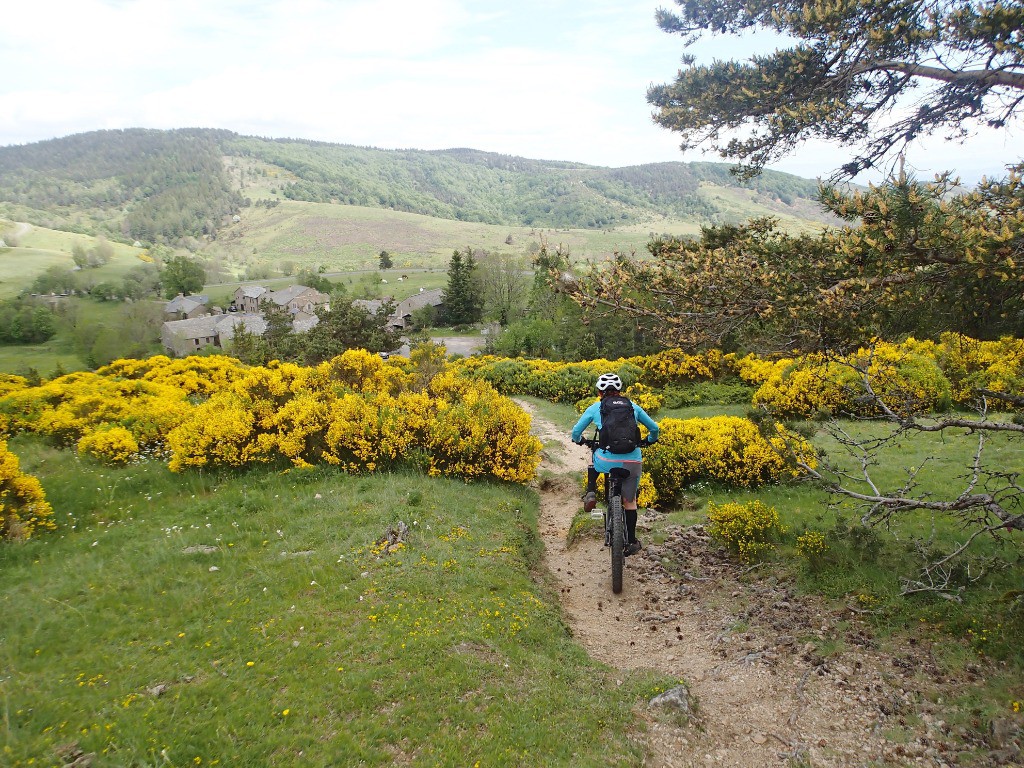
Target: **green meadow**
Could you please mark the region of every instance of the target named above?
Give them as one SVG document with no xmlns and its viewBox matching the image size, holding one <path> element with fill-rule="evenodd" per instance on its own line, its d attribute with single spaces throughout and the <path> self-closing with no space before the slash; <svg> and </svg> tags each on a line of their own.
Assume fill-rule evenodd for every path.
<svg viewBox="0 0 1024 768">
<path fill-rule="evenodd" d="M 413 473 L 356 477 L 325 470 L 171 475 L 162 463 L 148 462 L 121 469 L 104 468 L 31 438 L 12 441 L 26 471 L 39 475 L 59 518 L 59 533 L 0 547 L 0 600 L 4 617 L 0 655 L 1 763 L 11 766 L 62 764 L 89 753 L 91 766 L 155 765 L 509 765 L 598 766 L 642 764 L 634 707 L 679 681 L 648 673 L 620 674 L 590 660 L 570 636 L 538 570 L 537 495 L 518 486 L 434 479 Z M 381 542 L 401 524 L 409 528 L 389 551 Z"/>
</svg>

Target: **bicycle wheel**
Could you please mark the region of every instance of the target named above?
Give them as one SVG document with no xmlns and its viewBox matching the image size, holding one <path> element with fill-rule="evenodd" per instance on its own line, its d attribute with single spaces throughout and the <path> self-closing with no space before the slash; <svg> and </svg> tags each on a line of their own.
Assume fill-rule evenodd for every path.
<svg viewBox="0 0 1024 768">
<path fill-rule="evenodd" d="M 608 513 L 611 518 L 611 550 L 612 584 L 613 593 L 618 594 L 622 591 L 623 585 L 624 552 L 625 540 L 624 519 L 621 496 L 615 495 L 609 501 Z"/>
</svg>

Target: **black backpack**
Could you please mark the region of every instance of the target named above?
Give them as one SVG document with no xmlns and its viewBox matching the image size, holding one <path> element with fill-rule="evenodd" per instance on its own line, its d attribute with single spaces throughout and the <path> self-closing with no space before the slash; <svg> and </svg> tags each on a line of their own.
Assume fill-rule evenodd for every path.
<svg viewBox="0 0 1024 768">
<path fill-rule="evenodd" d="M 617 454 L 625 454 L 632 453 L 638 446 L 641 439 L 639 427 L 636 420 L 632 403 L 627 397 L 620 395 L 611 395 L 605 397 L 601 400 L 600 411 L 602 425 L 599 434 L 600 447 L 609 452 Z"/>
</svg>

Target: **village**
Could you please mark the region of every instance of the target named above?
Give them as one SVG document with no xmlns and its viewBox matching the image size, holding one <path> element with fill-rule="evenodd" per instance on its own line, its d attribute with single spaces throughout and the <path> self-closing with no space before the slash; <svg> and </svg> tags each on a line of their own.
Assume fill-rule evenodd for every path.
<svg viewBox="0 0 1024 768">
<path fill-rule="evenodd" d="M 261 307 L 267 302 L 289 312 L 294 333 L 304 333 L 319 322 L 317 311 L 330 312 L 330 296 L 310 287 L 295 284 L 280 290 L 272 290 L 260 285 L 252 284 L 237 287 L 227 308 L 212 304 L 208 295 L 178 295 L 164 306 L 164 321 L 161 328 L 161 342 L 168 354 L 178 357 L 187 356 L 207 347 L 227 348 L 239 326 L 256 335 L 263 335 L 268 327 Z M 427 306 L 439 310 L 442 305 L 443 289 L 420 289 L 420 292 L 397 303 L 388 321 L 389 326 L 400 333 L 409 329 L 414 311 Z M 384 300 L 356 299 L 353 303 L 373 315 L 384 304 Z"/>
</svg>

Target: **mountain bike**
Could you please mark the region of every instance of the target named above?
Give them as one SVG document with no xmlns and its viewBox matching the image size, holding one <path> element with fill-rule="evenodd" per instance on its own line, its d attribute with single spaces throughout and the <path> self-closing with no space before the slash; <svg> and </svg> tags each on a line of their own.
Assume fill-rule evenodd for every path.
<svg viewBox="0 0 1024 768">
<path fill-rule="evenodd" d="M 605 495 L 606 505 L 602 515 L 605 533 L 605 546 L 610 547 L 611 555 L 612 591 L 616 594 L 621 593 L 623 586 L 623 573 L 628 534 L 621 494 L 622 481 L 629 477 L 629 471 L 620 467 L 613 467 L 605 476 Z M 587 447 L 594 453 L 600 445 L 596 438 L 591 439 L 583 438 L 579 444 Z M 640 447 L 648 445 L 645 440 Z M 596 511 L 590 514 L 596 518 Z"/>
</svg>

